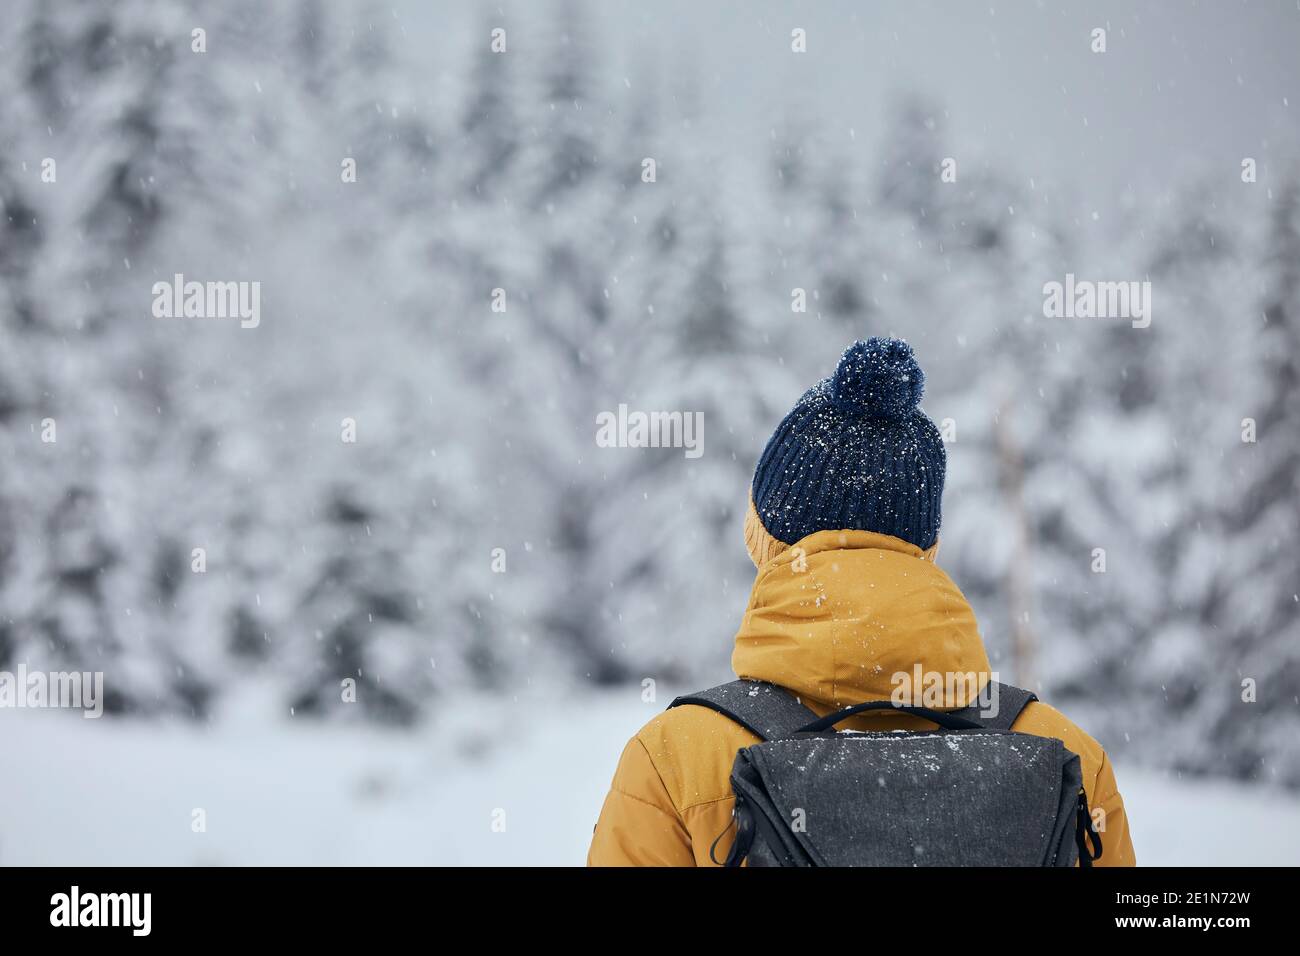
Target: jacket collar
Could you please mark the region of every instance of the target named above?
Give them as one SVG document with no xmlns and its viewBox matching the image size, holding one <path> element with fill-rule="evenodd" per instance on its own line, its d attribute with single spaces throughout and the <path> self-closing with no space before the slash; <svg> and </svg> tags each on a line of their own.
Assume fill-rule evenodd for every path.
<svg viewBox="0 0 1300 956">
<path fill-rule="evenodd" d="M 732 662 L 738 676 L 771 681 L 825 707 L 839 707 L 870 700 L 888 699 L 895 690 L 918 673 L 937 675 L 951 689 L 942 693 L 942 708 L 961 707 L 972 701 L 961 675 L 976 675 L 971 686 L 977 689 L 988 679 L 990 667 L 972 608 L 953 581 L 933 562 L 931 553 L 900 539 L 867 531 L 820 531 L 780 551 L 761 565 L 735 644 Z"/>
</svg>

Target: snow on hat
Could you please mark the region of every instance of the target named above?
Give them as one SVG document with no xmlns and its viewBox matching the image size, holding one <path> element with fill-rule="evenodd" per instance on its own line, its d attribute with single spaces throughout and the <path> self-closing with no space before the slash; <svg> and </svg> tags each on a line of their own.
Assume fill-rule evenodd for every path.
<svg viewBox="0 0 1300 956">
<path fill-rule="evenodd" d="M 772 434 L 758 463 L 751 490 L 754 510 L 769 535 L 788 546 L 817 531 L 856 529 L 891 535 L 927 550 L 935 544 L 939 530 L 947 456 L 937 427 L 919 408 L 925 378 L 908 343 L 896 338 L 875 337 L 852 344 L 843 354 L 834 375 L 809 389 Z"/>
</svg>

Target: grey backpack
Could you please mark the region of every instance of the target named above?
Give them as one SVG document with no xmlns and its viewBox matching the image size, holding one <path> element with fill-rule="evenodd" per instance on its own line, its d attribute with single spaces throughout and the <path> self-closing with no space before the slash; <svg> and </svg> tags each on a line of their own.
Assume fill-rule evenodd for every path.
<svg viewBox="0 0 1300 956">
<path fill-rule="evenodd" d="M 735 840 L 724 862 L 713 856 L 721 833 L 709 852 L 715 863 L 757 866 L 1059 866 L 1090 865 L 1101 853 L 1101 839 L 1091 827 L 1079 758 L 1059 740 L 1009 730 L 1034 694 L 1009 685 L 996 684 L 997 716 L 984 717 L 978 706 L 946 712 L 873 700 L 819 717 L 784 689 L 768 683 L 739 680 L 674 700 L 670 707 L 692 704 L 714 709 L 764 741 L 738 751 L 732 768 Z M 836 732 L 834 725 L 855 714 L 888 708 L 936 723 L 937 731 Z"/>
</svg>

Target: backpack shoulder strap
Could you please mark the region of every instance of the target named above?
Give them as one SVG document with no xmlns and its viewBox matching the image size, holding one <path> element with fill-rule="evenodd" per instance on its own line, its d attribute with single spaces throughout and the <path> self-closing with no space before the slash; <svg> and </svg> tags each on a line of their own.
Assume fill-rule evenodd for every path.
<svg viewBox="0 0 1300 956">
<path fill-rule="evenodd" d="M 1038 699 L 1032 692 L 1002 682 L 994 682 L 994 692 L 992 697 L 997 707 L 997 713 L 992 716 L 985 715 L 979 703 L 949 713 L 973 721 L 990 730 L 1009 730 L 1026 706 Z"/>
<path fill-rule="evenodd" d="M 765 741 L 780 738 L 817 719 L 818 715 L 802 704 L 786 689 L 764 682 L 741 679 L 692 694 L 678 697 L 669 705 L 669 709 L 689 704 L 707 707 L 725 716 Z"/>
</svg>

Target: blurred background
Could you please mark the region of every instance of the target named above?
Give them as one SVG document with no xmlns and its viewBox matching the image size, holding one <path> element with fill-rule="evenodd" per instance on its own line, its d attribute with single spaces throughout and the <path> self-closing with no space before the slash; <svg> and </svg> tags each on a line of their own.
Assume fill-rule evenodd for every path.
<svg viewBox="0 0 1300 956">
<path fill-rule="evenodd" d="M 1227 4 L 822 2 L 323 3 L 12 0 L 0 31 L 0 669 L 103 671 L 107 714 L 0 709 L 0 863 L 580 863 L 622 743 L 676 694 L 728 679 L 731 643 L 754 577 L 740 534 L 751 470 L 772 428 L 853 339 L 891 333 L 911 340 L 928 377 L 926 412 L 953 425 L 940 562 L 974 604 L 995 668 L 1069 713 L 1113 752 L 1140 863 L 1300 863 L 1300 10 L 1293 0 Z M 619 407 L 704 412 L 704 453 L 596 447 L 596 414 Z M 1042 287 L 1066 277 L 1152 283 L 1152 323 L 1044 317 Z M 153 317 L 153 283 L 186 279 L 260 282 L 261 322 Z"/>
</svg>

